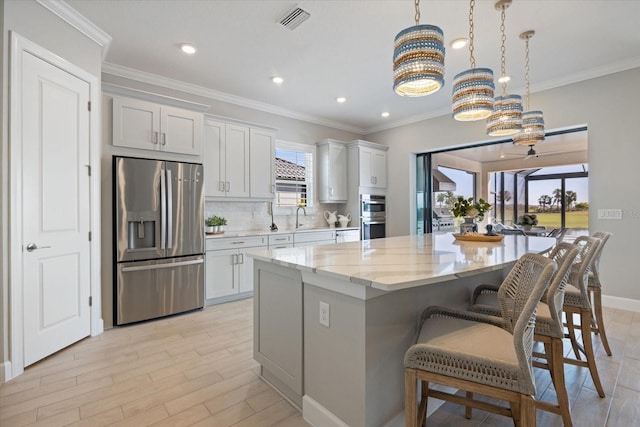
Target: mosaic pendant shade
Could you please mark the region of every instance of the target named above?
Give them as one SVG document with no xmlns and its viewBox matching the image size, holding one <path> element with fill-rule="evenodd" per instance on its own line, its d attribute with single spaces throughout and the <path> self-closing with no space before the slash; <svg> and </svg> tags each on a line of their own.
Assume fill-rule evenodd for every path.
<svg viewBox="0 0 640 427">
<path fill-rule="evenodd" d="M 521 96 L 517 95 L 502 95 L 495 98 L 493 111 L 487 120 L 487 134 L 491 136 L 510 136 L 522 131 L 522 115 L 523 109 Z"/>
<path fill-rule="evenodd" d="M 396 93 L 402 96 L 413 97 L 425 96 L 434 93 L 444 85 L 444 60 L 445 52 L 443 31 L 437 26 L 424 24 L 412 26 L 399 32 L 395 38 L 393 60 L 394 83 L 393 88 Z"/>
<path fill-rule="evenodd" d="M 452 100 L 453 118 L 459 121 L 472 121 L 484 119 L 490 116 L 493 110 L 494 104 L 494 91 L 495 87 L 493 79 L 493 70 L 486 68 L 472 68 L 456 75 L 453 82 L 453 91 Z"/>
<path fill-rule="evenodd" d="M 523 112 L 522 117 L 523 127 L 521 132 L 513 136 L 513 144 L 520 146 L 530 146 L 538 143 L 544 141 L 545 137 L 545 133 L 544 120 L 542 111 L 536 110 Z"/>
</svg>

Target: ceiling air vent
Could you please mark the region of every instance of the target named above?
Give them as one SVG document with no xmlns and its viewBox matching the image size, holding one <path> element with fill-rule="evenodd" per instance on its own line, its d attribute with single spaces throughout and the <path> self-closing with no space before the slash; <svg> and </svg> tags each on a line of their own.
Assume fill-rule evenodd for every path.
<svg viewBox="0 0 640 427">
<path fill-rule="evenodd" d="M 278 22 L 288 29 L 293 30 L 310 17 L 310 14 L 304 10 L 296 6 L 295 8 L 286 13 L 284 17 Z"/>
</svg>

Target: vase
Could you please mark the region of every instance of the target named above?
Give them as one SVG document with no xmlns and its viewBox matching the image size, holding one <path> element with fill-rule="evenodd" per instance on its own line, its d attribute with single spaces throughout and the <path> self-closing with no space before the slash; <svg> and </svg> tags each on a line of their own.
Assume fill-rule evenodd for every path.
<svg viewBox="0 0 640 427">
<path fill-rule="evenodd" d="M 463 222 L 460 226 L 460 234 L 464 234 L 472 232 L 477 232 L 478 228 L 477 224 L 475 222 L 475 218 L 471 217 L 465 217 Z"/>
</svg>

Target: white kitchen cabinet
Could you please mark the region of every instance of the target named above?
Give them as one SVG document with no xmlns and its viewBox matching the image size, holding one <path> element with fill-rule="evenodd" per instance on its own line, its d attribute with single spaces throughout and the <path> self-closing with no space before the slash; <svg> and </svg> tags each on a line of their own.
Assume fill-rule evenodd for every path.
<svg viewBox="0 0 640 427">
<path fill-rule="evenodd" d="M 267 248 L 267 239 L 263 236 L 246 236 L 243 237 L 206 239 L 205 269 L 205 297 L 208 305 L 252 296 L 253 286 L 253 259 L 245 255 L 248 250 Z"/>
<path fill-rule="evenodd" d="M 275 195 L 275 137 L 272 132 L 260 129 L 250 128 L 250 194 L 251 198 L 259 198 L 272 199 Z"/>
<path fill-rule="evenodd" d="M 273 199 L 275 192 L 275 144 L 273 132 L 263 129 L 215 120 L 206 117 L 204 127 L 205 142 L 204 149 L 205 197 L 209 198 L 260 199 Z"/>
<path fill-rule="evenodd" d="M 386 151 L 375 148 L 371 148 L 366 146 L 359 146 L 359 186 L 386 189 L 387 185 L 387 155 Z"/>
<path fill-rule="evenodd" d="M 360 229 L 337 229 L 336 232 L 336 243 L 340 243 L 358 241 L 360 240 Z"/>
<path fill-rule="evenodd" d="M 346 143 L 339 141 L 326 139 L 316 143 L 317 147 L 317 152 L 319 201 L 322 203 L 347 203 L 347 154 Z"/>
<path fill-rule="evenodd" d="M 298 232 L 294 233 L 293 238 L 293 247 L 304 247 L 315 246 L 321 244 L 336 244 L 336 230 L 321 230 L 319 231 L 312 231 Z"/>
<path fill-rule="evenodd" d="M 289 248 L 293 247 L 293 233 L 277 233 L 279 234 L 269 235 L 268 238 L 268 248 L 270 249 Z"/>
<path fill-rule="evenodd" d="M 193 155 L 202 155 L 202 126 L 203 114 L 196 112 L 136 99 L 121 97 L 113 97 L 113 145 L 116 146 Z"/>
</svg>

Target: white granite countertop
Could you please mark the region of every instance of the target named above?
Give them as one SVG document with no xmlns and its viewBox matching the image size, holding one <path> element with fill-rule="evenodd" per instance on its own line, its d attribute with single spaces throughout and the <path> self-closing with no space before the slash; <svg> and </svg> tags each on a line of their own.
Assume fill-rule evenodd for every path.
<svg viewBox="0 0 640 427">
<path fill-rule="evenodd" d="M 292 268 L 371 287 L 385 291 L 391 291 L 440 282 L 479 273 L 501 269 L 528 252 L 543 252 L 556 243 L 554 238 L 506 235 L 502 242 L 493 243 L 456 241 L 452 233 L 393 237 L 381 239 L 297 248 L 287 248 L 256 251 L 246 255 L 262 261 L 269 262 Z"/>
<path fill-rule="evenodd" d="M 282 229 L 274 232 L 269 230 L 241 231 L 233 231 L 216 234 L 206 234 L 207 239 L 211 238 L 218 239 L 216 238 L 233 237 L 258 236 L 268 235 L 285 234 L 319 231 L 325 231 L 334 230 L 337 232 L 351 230 L 359 230 L 359 227 L 337 227 L 333 228 L 327 227 L 319 227 L 315 228 Z"/>
</svg>

